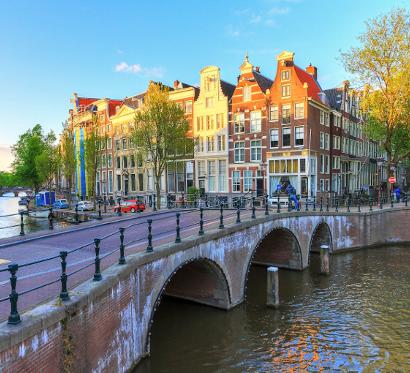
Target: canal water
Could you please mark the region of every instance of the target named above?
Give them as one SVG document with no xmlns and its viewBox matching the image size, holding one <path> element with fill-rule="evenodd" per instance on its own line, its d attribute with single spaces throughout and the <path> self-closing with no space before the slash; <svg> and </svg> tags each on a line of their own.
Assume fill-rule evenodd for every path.
<svg viewBox="0 0 410 373">
<path fill-rule="evenodd" d="M 250 270 L 246 302 L 228 312 L 164 297 L 154 319 L 151 338 L 151 357 L 143 360 L 136 370 L 137 373 L 157 372 L 288 372 L 314 371 L 369 372 L 410 372 L 410 248 L 387 247 L 378 249 L 369 249 L 331 256 L 331 276 L 319 275 L 319 261 L 317 255 L 312 255 L 310 268 L 302 272 L 283 270 L 279 271 L 281 305 L 277 310 L 266 307 L 266 268 L 253 266 Z"/>
<path fill-rule="evenodd" d="M 18 212 L 19 209 L 25 209 L 25 206 L 18 206 L 19 197 L 0 197 L 0 239 L 3 238 L 15 236 L 18 236 L 20 232 L 20 215 L 6 216 L 7 215 L 19 213 Z M 24 216 L 25 229 L 25 233 L 38 231 L 41 230 L 48 230 L 48 222 L 47 218 L 36 218 L 32 217 Z M 55 221 L 54 227 L 57 228 L 68 225 L 66 224 L 68 223 Z"/>
</svg>

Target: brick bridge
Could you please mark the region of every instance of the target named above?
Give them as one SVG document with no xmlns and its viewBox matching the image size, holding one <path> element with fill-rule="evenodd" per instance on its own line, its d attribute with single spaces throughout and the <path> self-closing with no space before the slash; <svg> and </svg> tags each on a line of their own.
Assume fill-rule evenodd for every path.
<svg viewBox="0 0 410 373">
<path fill-rule="evenodd" d="M 103 280 L 98 282 L 87 281 L 70 292 L 71 299 L 66 302 L 55 300 L 39 306 L 22 315 L 24 322 L 15 326 L 4 323 L 0 325 L 0 371 L 5 372 L 110 372 L 131 370 L 150 350 L 150 327 L 156 311 L 164 294 L 227 310 L 244 301 L 248 271 L 252 263 L 273 265 L 294 270 L 302 270 L 309 266 L 310 253 L 318 250 L 321 243 L 329 243 L 331 253 L 365 247 L 410 242 L 410 208 L 401 208 L 362 212 L 303 212 L 271 215 L 249 220 L 220 229 L 209 230 L 205 235 L 184 238 L 180 244 L 166 244 L 155 248 L 152 253 L 142 252 L 127 257 L 127 265 L 114 265 L 102 272 Z"/>
</svg>

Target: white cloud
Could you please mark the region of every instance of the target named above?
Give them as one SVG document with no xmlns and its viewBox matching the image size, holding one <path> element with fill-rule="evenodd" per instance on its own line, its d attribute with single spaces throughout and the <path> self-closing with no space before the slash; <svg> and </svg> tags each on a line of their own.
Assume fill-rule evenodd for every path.
<svg viewBox="0 0 410 373">
<path fill-rule="evenodd" d="M 268 10 L 267 14 L 270 15 L 279 15 L 288 14 L 290 12 L 290 8 L 288 7 L 285 8 L 281 7 L 274 7 L 269 10 Z"/>
<path fill-rule="evenodd" d="M 142 75 L 148 77 L 162 78 L 164 74 L 164 68 L 160 67 L 144 67 L 139 64 L 129 64 L 126 62 L 121 62 L 115 66 L 115 71 L 118 72 L 137 74 Z"/>
</svg>

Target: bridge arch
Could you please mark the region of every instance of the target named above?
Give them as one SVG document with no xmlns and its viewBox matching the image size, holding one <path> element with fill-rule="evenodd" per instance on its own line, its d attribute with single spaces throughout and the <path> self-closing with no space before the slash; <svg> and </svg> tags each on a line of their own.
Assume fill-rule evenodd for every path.
<svg viewBox="0 0 410 373">
<path fill-rule="evenodd" d="M 148 332 L 146 342 L 146 351 L 150 350 L 150 333 L 157 308 L 160 306 L 161 300 L 163 295 L 191 301 L 197 303 L 227 310 L 231 307 L 231 298 L 230 289 L 227 277 L 223 269 L 214 261 L 208 258 L 201 257 L 187 260 L 179 265 L 164 282 L 159 292 L 153 307 L 148 327 Z"/>
<path fill-rule="evenodd" d="M 321 222 L 317 224 L 313 231 L 310 241 L 309 246 L 309 254 L 313 252 L 318 253 L 320 252 L 320 247 L 323 243 L 329 245 L 329 251 L 331 252 L 333 251 L 332 244 L 332 235 L 331 230 L 329 226 L 325 221 L 321 221 Z"/>
</svg>

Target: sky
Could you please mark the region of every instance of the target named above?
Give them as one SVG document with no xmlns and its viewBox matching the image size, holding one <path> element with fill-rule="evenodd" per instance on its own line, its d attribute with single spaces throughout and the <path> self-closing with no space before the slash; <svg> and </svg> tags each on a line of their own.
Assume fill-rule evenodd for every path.
<svg viewBox="0 0 410 373">
<path fill-rule="evenodd" d="M 276 67 L 276 55 L 283 50 L 294 51 L 296 65 L 306 67 L 310 63 L 318 67 L 318 79 L 323 89 L 338 86 L 344 79 L 351 79 L 338 59 L 340 53 L 357 44 L 357 36 L 365 30 L 365 21 L 388 11 L 394 7 L 410 8 L 410 0 L 278 0 L 230 1 L 210 0 L 206 1 L 158 0 L 154 2 L 125 0 L 120 2 L 101 0 L 79 1 L 75 0 L 0 1 L 0 148 L 6 148 L 16 142 L 19 135 L 39 122 L 46 131 L 53 130 L 58 134 L 61 130 L 61 124 L 67 117 L 72 93 L 77 92 L 80 96 L 105 97 L 120 99 L 144 91 L 149 80 L 159 80 L 169 85 L 176 79 L 193 85 L 198 84 L 200 68 L 214 64 L 221 68 L 222 79 L 234 83 L 246 51 L 252 64 L 260 67 L 263 74 L 273 79 Z"/>
</svg>

